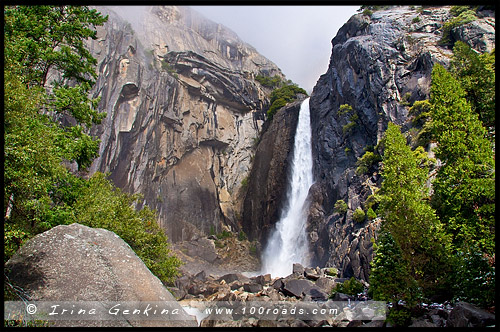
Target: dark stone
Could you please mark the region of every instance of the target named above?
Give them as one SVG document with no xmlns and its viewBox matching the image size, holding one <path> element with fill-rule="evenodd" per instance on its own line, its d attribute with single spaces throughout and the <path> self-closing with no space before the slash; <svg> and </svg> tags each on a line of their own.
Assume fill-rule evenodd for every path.
<svg viewBox="0 0 500 332">
<path fill-rule="evenodd" d="M 313 280 L 317 280 L 321 277 L 320 276 L 315 269 L 307 267 L 307 268 L 304 269 L 304 276 L 308 279 Z"/>
<path fill-rule="evenodd" d="M 282 290 L 283 294 L 290 296 L 294 296 L 298 298 L 302 298 L 305 292 L 309 290 L 310 288 L 314 286 L 314 285 L 311 281 L 303 279 L 293 279 L 286 281 L 284 285 Z"/>
<path fill-rule="evenodd" d="M 304 267 L 302 265 L 298 263 L 294 263 L 292 269 L 292 273 L 298 275 L 304 275 L 304 271 L 305 271 Z"/>
<path fill-rule="evenodd" d="M 485 327 L 495 325 L 495 315 L 487 311 L 477 307 L 469 303 L 463 302 L 458 302 L 452 310 L 449 315 L 446 325 L 448 327 Z"/>
<path fill-rule="evenodd" d="M 331 293 L 332 289 L 335 285 L 335 281 L 333 279 L 324 277 L 321 277 L 316 280 L 315 285 L 316 286 L 318 287 L 326 293 L 329 294 Z"/>
<path fill-rule="evenodd" d="M 295 131 L 297 124 L 301 101 L 297 101 L 283 108 L 275 114 L 272 121 L 263 129 L 259 143 L 256 150 L 254 159 L 243 204 L 242 223 L 243 229 L 251 241 L 257 239 L 265 246 L 270 230 L 274 227 L 274 223 L 279 219 L 282 205 L 285 200 L 288 177 L 288 167 L 292 156 L 291 152 L 293 147 Z"/>
<path fill-rule="evenodd" d="M 304 295 L 309 295 L 313 301 L 327 301 L 328 299 L 328 294 L 318 287 L 314 286 L 313 286 L 302 293 L 304 293 Z"/>
<path fill-rule="evenodd" d="M 263 286 L 268 284 L 270 283 L 272 279 L 270 274 L 264 274 L 266 275 L 261 275 L 251 278 L 251 280 L 253 280 L 257 283 Z"/>
<path fill-rule="evenodd" d="M 256 293 L 260 292 L 263 288 L 264 287 L 260 284 L 254 283 L 247 283 L 243 285 L 244 290 L 247 292 L 252 293 Z"/>
<path fill-rule="evenodd" d="M 272 285 L 273 288 L 277 290 L 281 290 L 282 289 L 284 285 L 283 278 L 279 278 L 281 279 L 277 279 Z"/>
<path fill-rule="evenodd" d="M 231 282 L 238 281 L 244 283 L 250 282 L 250 278 L 249 278 L 242 274 L 238 273 L 230 273 L 223 276 L 216 280 L 219 282 L 223 280 L 228 284 L 233 283 Z"/>
<path fill-rule="evenodd" d="M 352 296 L 342 293 L 336 292 L 338 293 L 335 293 L 332 299 L 334 300 L 332 301 L 345 301 L 352 300 L 353 298 Z"/>
<path fill-rule="evenodd" d="M 419 318 L 414 320 L 413 320 L 409 327 L 419 327 L 428 328 L 437 327 L 439 326 L 423 318 Z"/>
</svg>

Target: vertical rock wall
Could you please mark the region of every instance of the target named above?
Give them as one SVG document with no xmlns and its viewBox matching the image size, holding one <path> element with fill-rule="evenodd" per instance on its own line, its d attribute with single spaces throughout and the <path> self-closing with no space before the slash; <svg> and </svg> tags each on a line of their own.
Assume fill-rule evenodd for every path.
<svg viewBox="0 0 500 332">
<path fill-rule="evenodd" d="M 93 95 L 102 97 L 99 108 L 108 114 L 104 122 L 93 131 L 101 140 L 99 155 L 91 167 L 90 172 L 110 172 L 110 177 L 117 186 L 131 193 L 143 193 L 145 203 L 158 211 L 158 221 L 172 241 L 187 240 L 214 230 L 219 232 L 223 223 L 239 228 L 239 188 L 250 169 L 254 141 L 258 136 L 264 119 L 263 108 L 269 103 L 266 95 L 270 92 L 253 79 L 258 74 L 284 77 L 276 66 L 226 28 L 208 20 L 186 7 L 137 7 L 137 15 L 133 20 L 129 19 L 123 8 L 116 8 L 117 12 L 105 7 L 97 7 L 99 11 L 110 15 L 107 23 L 98 29 L 98 39 L 87 44 L 98 61 L 98 78 Z"/>
<path fill-rule="evenodd" d="M 408 6 L 398 6 L 386 10 L 376 11 L 370 16 L 359 14 L 353 16 L 340 30 L 332 42 L 332 53 L 328 70 L 318 81 L 312 92 L 310 103 L 313 138 L 314 173 L 317 182 L 310 192 L 313 202 L 310 209 L 308 229 L 315 262 L 319 265 L 337 266 L 343 277 L 353 277 L 368 280 L 370 262 L 373 256 L 372 242 L 381 221 L 377 219 L 359 224 L 352 220 L 353 211 L 359 207 L 364 208 L 365 200 L 382 183 L 378 172 L 361 175 L 355 173 L 357 159 L 363 155 L 366 147 L 377 145 L 390 121 L 402 126 L 404 132 L 409 129 L 407 104 L 429 97 L 431 73 L 434 62 L 447 66 L 452 53 L 451 49 L 439 46 L 438 42 L 442 35 L 440 28 L 451 17 L 449 13 L 450 6 L 442 7 L 426 7 L 420 12 Z M 473 22 L 452 30 L 453 38 L 461 39 L 481 51 L 490 50 L 494 45 L 494 17 L 484 16 Z M 347 202 L 349 208 L 345 216 L 335 213 L 333 207 L 339 198 Z M 354 111 L 342 114 L 339 110 L 342 104 L 350 105 Z"/>
</svg>

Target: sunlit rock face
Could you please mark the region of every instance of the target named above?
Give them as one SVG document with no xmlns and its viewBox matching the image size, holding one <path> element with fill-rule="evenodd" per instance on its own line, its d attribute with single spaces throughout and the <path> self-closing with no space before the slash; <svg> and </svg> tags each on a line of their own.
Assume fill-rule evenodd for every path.
<svg viewBox="0 0 500 332">
<path fill-rule="evenodd" d="M 91 167 L 90 172 L 109 172 L 114 183 L 125 191 L 144 194 L 144 203 L 158 211 L 158 221 L 173 241 L 188 240 L 214 230 L 219 232 L 223 223 L 239 229 L 241 180 L 247 177 L 251 166 L 254 145 L 265 119 L 263 110 L 268 104 L 269 91 L 255 80 L 256 74 L 284 77 L 277 66 L 259 54 L 254 48 L 240 40 L 232 31 L 201 16 L 187 7 L 160 6 L 141 8 L 135 7 L 136 12 L 130 13 L 124 8 L 96 8 L 109 16 L 108 22 L 98 29 L 98 40 L 88 41 L 88 47 L 98 60 L 97 68 L 99 76 L 94 91 L 94 97 L 101 96 L 100 110 L 107 113 L 106 119 L 92 130 L 101 140 L 99 155 Z"/>
<path fill-rule="evenodd" d="M 369 264 L 373 257 L 373 245 L 371 241 L 375 236 L 381 220 L 357 223 L 352 220 L 354 209 L 364 207 L 366 199 L 381 183 L 380 174 L 376 171 L 361 175 L 355 173 L 357 159 L 365 153 L 365 147 L 376 146 L 386 129 L 388 122 L 394 122 L 407 132 L 410 127 L 407 105 L 415 101 L 429 98 L 432 66 L 437 62 L 447 67 L 453 50 L 437 45 L 442 35 L 440 28 L 450 18 L 449 7 L 426 7 L 421 13 L 408 6 L 400 6 L 380 11 L 375 11 L 371 17 L 361 14 L 354 15 L 340 30 L 332 42 L 332 53 L 328 70 L 319 79 L 312 93 L 310 103 L 313 143 L 314 173 L 317 182 L 310 191 L 311 202 L 308 231 L 315 262 L 319 265 L 337 266 L 343 277 L 354 276 L 368 281 Z M 452 39 L 464 41 L 481 52 L 491 51 L 495 44 L 494 15 L 484 10 L 476 21 L 451 30 Z M 347 202 L 349 209 L 345 215 L 334 213 L 334 204 L 339 198 Z M 349 104 L 354 112 L 346 114 L 338 112 L 342 104 Z M 355 113 L 359 117 L 353 121 L 350 117 Z M 356 122 L 350 129 L 346 125 L 350 122 Z"/>
</svg>

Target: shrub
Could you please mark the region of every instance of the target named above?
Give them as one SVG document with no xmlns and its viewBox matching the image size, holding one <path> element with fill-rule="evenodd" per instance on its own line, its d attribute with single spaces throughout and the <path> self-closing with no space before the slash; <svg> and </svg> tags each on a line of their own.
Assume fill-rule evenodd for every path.
<svg viewBox="0 0 500 332">
<path fill-rule="evenodd" d="M 248 239 L 247 236 L 243 230 L 241 230 L 238 234 L 238 239 L 239 241 L 243 241 Z"/>
<path fill-rule="evenodd" d="M 255 80 L 257 81 L 265 87 L 274 88 L 281 86 L 283 83 L 282 79 L 278 76 L 277 75 L 272 77 L 268 76 L 260 75 L 256 75 Z"/>
<path fill-rule="evenodd" d="M 420 22 L 420 17 L 417 16 L 412 19 L 412 23 L 416 23 Z"/>
<path fill-rule="evenodd" d="M 368 219 L 368 220 L 372 220 L 376 218 L 377 216 L 373 209 L 371 207 L 369 208 L 368 209 L 366 215 Z"/>
<path fill-rule="evenodd" d="M 353 216 L 353 220 L 359 223 L 362 223 L 365 219 L 366 216 L 364 211 L 359 207 L 354 211 Z"/>
<path fill-rule="evenodd" d="M 302 94 L 307 95 L 307 92 L 303 89 L 292 83 L 285 83 L 287 84 L 275 90 L 271 93 L 270 100 L 271 105 L 267 113 L 268 119 L 271 120 L 278 109 L 279 109 L 295 99 L 298 94 Z"/>
<path fill-rule="evenodd" d="M 222 232 L 216 235 L 216 237 L 220 240 L 232 237 L 232 233 L 228 231 L 224 230 Z"/>
<path fill-rule="evenodd" d="M 360 281 L 356 280 L 353 276 L 349 279 L 342 283 L 338 283 L 332 291 L 332 297 L 337 293 L 341 293 L 351 295 L 356 295 L 363 292 L 364 288 L 363 284 Z"/>
<path fill-rule="evenodd" d="M 337 201 L 334 206 L 334 210 L 338 213 L 340 214 L 344 214 L 346 213 L 348 208 L 347 203 L 343 200 L 337 200 Z"/>
<path fill-rule="evenodd" d="M 343 134 L 346 135 L 351 132 L 356 125 L 356 122 L 350 122 L 348 123 L 342 127 Z"/>
<path fill-rule="evenodd" d="M 371 17 L 373 15 L 373 11 L 367 8 L 365 9 L 364 9 L 362 13 L 363 15 Z"/>
<path fill-rule="evenodd" d="M 342 104 L 341 106 L 340 104 L 339 110 L 337 112 L 338 116 L 342 116 L 346 114 L 351 113 L 353 110 L 352 106 L 351 106 L 348 104 Z"/>
<path fill-rule="evenodd" d="M 182 262 L 176 257 L 171 255 L 167 237 L 156 221 L 156 213 L 147 206 L 138 211 L 133 206 L 141 200 L 141 195 L 130 195 L 113 186 L 103 173 L 96 173 L 88 182 L 87 186 L 83 189 L 80 197 L 74 206 L 76 220 L 80 223 L 90 227 L 107 229 L 117 234 L 129 245 L 151 271 L 155 275 L 166 284 L 171 284 L 179 274 L 178 269 Z"/>
<path fill-rule="evenodd" d="M 461 12 L 458 16 L 451 19 L 443 25 L 442 30 L 443 32 L 442 37 L 439 42 L 440 45 L 449 46 L 453 46 L 454 42 L 451 37 L 451 31 L 455 28 L 466 24 L 476 20 L 477 17 L 474 11 L 470 10 L 466 10 Z"/>
<path fill-rule="evenodd" d="M 338 276 L 338 272 L 337 268 L 333 267 L 331 267 L 326 270 L 326 274 L 333 277 L 337 277 Z"/>
<path fill-rule="evenodd" d="M 365 174 L 369 172 L 370 167 L 377 162 L 381 161 L 382 159 L 380 155 L 370 151 L 366 151 L 364 155 L 358 159 L 356 163 L 357 167 L 356 172 L 357 175 Z"/>
</svg>

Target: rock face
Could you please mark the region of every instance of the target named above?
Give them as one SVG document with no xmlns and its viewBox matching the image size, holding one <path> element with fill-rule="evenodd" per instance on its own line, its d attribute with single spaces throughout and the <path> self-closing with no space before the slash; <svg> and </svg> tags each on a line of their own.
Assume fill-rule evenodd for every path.
<svg viewBox="0 0 500 332">
<path fill-rule="evenodd" d="M 242 181 L 249 173 L 253 151 L 252 147 L 265 119 L 263 109 L 268 103 L 267 94 L 271 92 L 254 80 L 256 75 L 284 77 L 279 68 L 237 37 L 233 32 L 221 25 L 210 21 L 186 7 L 153 7 L 137 8 L 135 19 L 128 23 L 121 8 L 115 8 L 117 12 L 105 7 L 97 7 L 100 12 L 110 15 L 108 22 L 98 29 L 98 39 L 89 41 L 87 46 L 98 60 L 98 78 L 93 95 L 102 97 L 99 108 L 108 114 L 104 122 L 93 131 L 101 140 L 99 155 L 91 167 L 90 172 L 110 172 L 110 177 L 117 186 L 131 193 L 143 193 L 145 203 L 158 211 L 158 221 L 172 241 L 195 239 L 213 229 L 218 233 L 223 223 L 238 229 L 239 194 Z"/>
<path fill-rule="evenodd" d="M 420 13 L 407 5 L 374 12 L 371 17 L 361 14 L 354 15 L 340 30 L 332 42 L 332 53 L 328 70 L 318 81 L 311 95 L 310 103 L 313 144 L 314 172 L 316 183 L 310 191 L 311 202 L 308 224 L 309 237 L 315 259 L 312 266 L 339 266 L 341 276 L 368 280 L 369 264 L 373 255 L 371 239 L 375 237 L 380 220 L 358 224 L 352 221 L 352 212 L 359 207 L 364 207 L 366 199 L 381 182 L 378 172 L 361 175 L 355 175 L 356 160 L 363 155 L 367 146 L 375 146 L 381 138 L 389 121 L 402 126 L 403 130 L 408 130 L 408 108 L 405 104 L 429 98 L 431 72 L 434 63 L 448 65 L 452 50 L 437 45 L 442 33 L 440 29 L 450 17 L 449 7 L 427 7 Z M 494 45 L 494 17 L 484 16 L 473 22 L 451 30 L 453 38 L 464 41 L 480 51 L 490 51 Z M 335 213 L 333 207 L 339 198 L 347 202 L 349 210 L 344 216 Z M 342 104 L 349 104 L 353 110 L 343 114 L 339 110 Z"/>
<path fill-rule="evenodd" d="M 252 168 L 248 180 L 248 185 L 243 205 L 243 228 L 250 239 L 256 239 L 264 243 L 267 239 L 269 233 L 273 226 L 279 219 L 282 205 L 285 201 L 288 181 L 288 167 L 291 161 L 297 123 L 302 100 L 298 100 L 279 110 L 274 116 L 268 127 L 263 129 L 262 135 L 256 150 Z"/>
<path fill-rule="evenodd" d="M 180 310 L 184 320 L 168 321 L 164 320 L 144 321 L 146 320 L 129 321 L 125 319 L 114 321 L 92 321 L 88 320 L 76 321 L 61 320 L 55 322 L 60 326 L 197 326 L 195 319 L 185 313 L 159 279 L 154 276 L 126 243 L 114 233 L 103 229 L 94 229 L 78 224 L 58 226 L 38 235 L 26 243 L 6 264 L 9 279 L 26 291 L 34 301 L 111 301 L 115 302 L 134 301 L 174 301 L 170 304 Z"/>
</svg>

